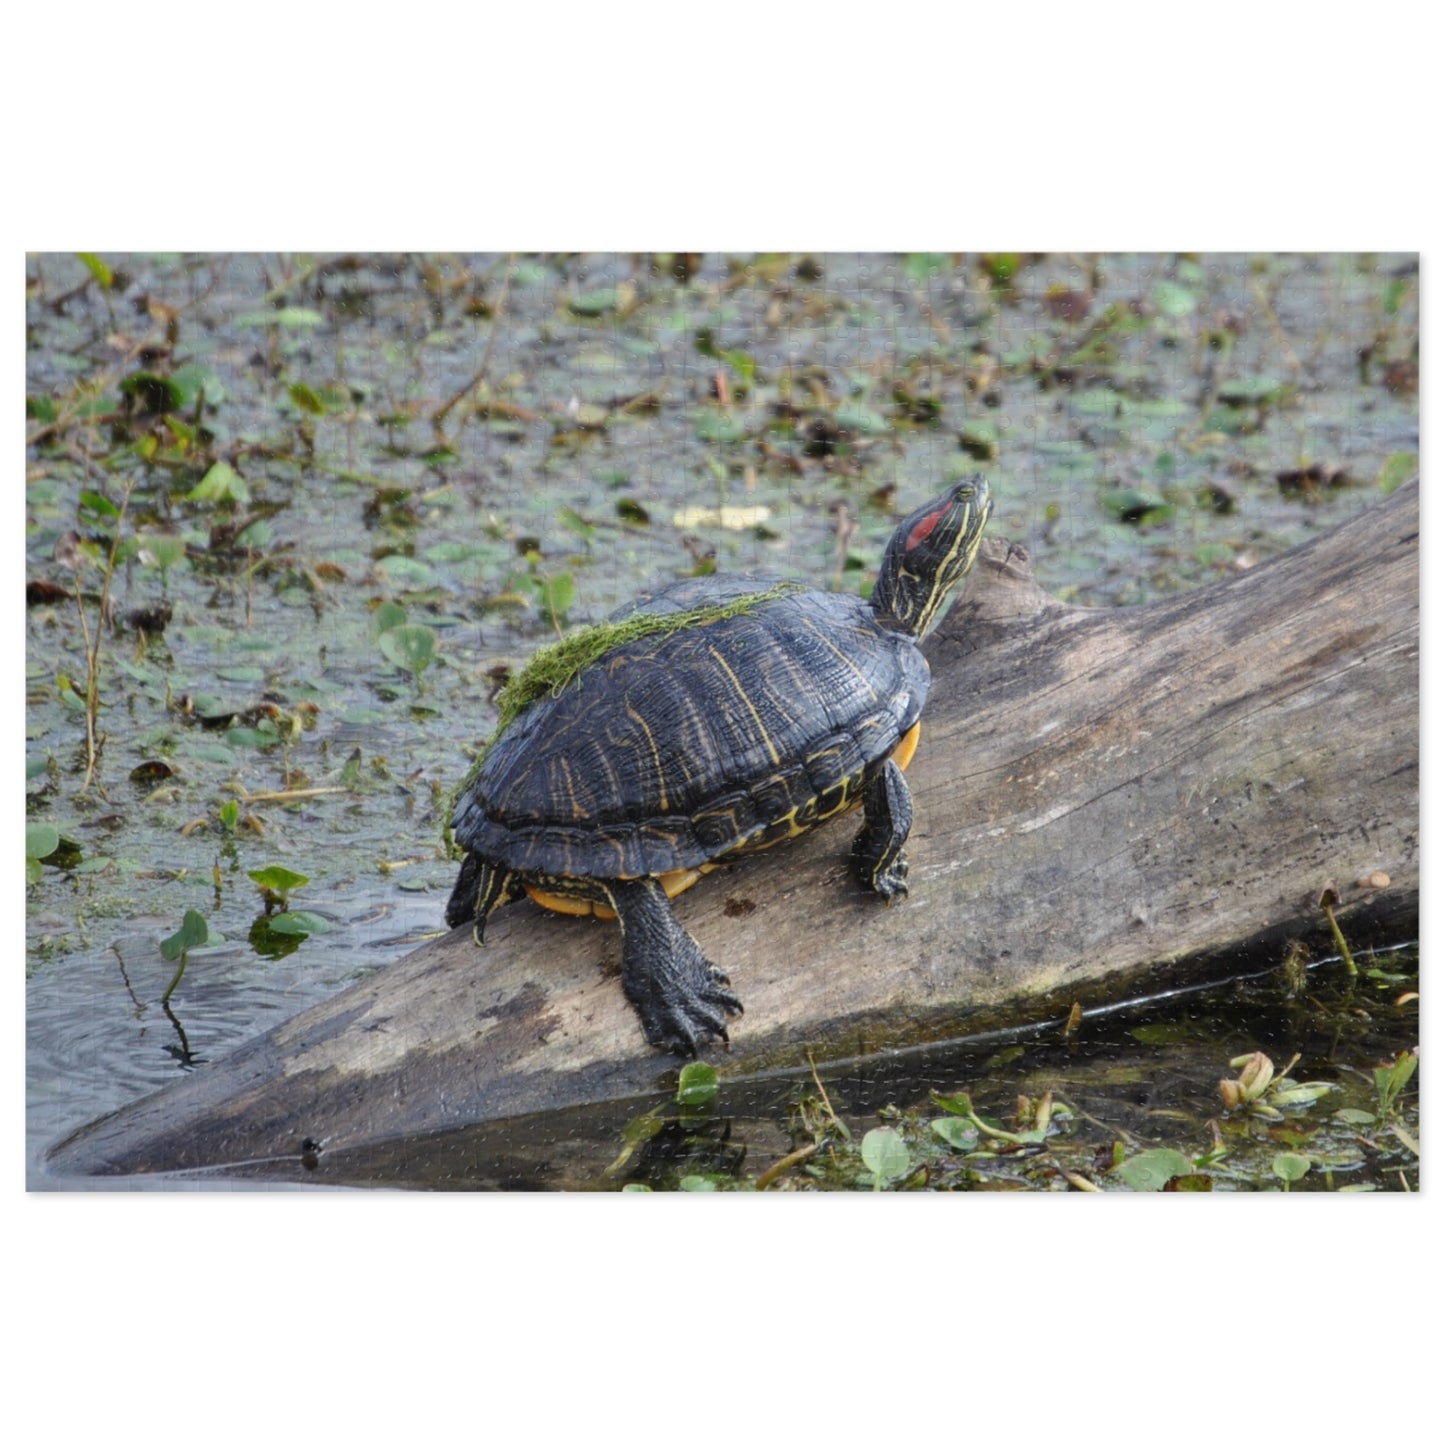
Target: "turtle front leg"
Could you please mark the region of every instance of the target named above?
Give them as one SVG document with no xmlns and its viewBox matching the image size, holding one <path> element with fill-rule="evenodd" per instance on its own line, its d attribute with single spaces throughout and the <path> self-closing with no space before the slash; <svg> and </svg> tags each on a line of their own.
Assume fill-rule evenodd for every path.
<svg viewBox="0 0 1445 1445">
<path fill-rule="evenodd" d="M 726 976 L 706 959 L 697 943 L 677 921 L 664 890 L 655 879 L 608 880 L 599 884 L 619 922 L 623 944 L 623 990 L 640 1018 L 649 1043 L 679 1053 L 696 1056 L 698 1045 L 717 1038 L 727 1043 L 726 1014 L 744 1011 Z"/>
<path fill-rule="evenodd" d="M 908 864 L 902 850 L 910 832 L 913 813 L 910 793 L 901 770 L 891 757 L 865 787 L 863 799 L 865 822 L 854 840 L 852 852 L 860 881 L 888 901 L 896 897 L 906 897 Z"/>
</svg>

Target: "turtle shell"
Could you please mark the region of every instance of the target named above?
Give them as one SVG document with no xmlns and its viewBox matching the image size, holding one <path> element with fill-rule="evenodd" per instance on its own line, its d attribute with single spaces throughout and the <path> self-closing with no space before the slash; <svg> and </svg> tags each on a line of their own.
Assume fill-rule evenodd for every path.
<svg viewBox="0 0 1445 1445">
<path fill-rule="evenodd" d="M 454 811 L 454 837 L 465 848 L 522 876 L 541 878 L 636 878 L 696 868 L 732 851 L 752 849 L 803 829 L 856 801 L 862 786 L 916 722 L 928 693 L 930 671 L 912 636 L 880 626 L 867 602 L 847 595 L 800 590 L 768 599 L 750 610 L 683 629 L 626 641 L 580 670 L 561 692 L 528 705 L 497 740 Z M 612 616 L 673 612 L 729 602 L 768 587 L 767 579 L 737 577 L 684 581 L 630 603 Z"/>
</svg>

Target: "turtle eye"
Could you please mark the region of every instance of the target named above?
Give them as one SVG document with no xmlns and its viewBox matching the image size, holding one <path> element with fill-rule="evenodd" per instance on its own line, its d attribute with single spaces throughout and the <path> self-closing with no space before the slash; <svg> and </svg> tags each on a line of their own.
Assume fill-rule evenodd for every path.
<svg viewBox="0 0 1445 1445">
<path fill-rule="evenodd" d="M 922 517 L 910 530 L 904 542 L 905 551 L 911 551 L 928 537 L 949 509 L 946 505 Z"/>
</svg>

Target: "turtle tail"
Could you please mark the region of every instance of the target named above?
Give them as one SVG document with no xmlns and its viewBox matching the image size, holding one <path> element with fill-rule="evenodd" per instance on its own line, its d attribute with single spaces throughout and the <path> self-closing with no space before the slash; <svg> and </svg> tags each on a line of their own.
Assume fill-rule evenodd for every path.
<svg viewBox="0 0 1445 1445">
<path fill-rule="evenodd" d="M 492 911 L 515 895 L 508 870 L 498 867 L 477 853 L 469 852 L 464 859 L 455 885 L 445 910 L 445 920 L 448 926 L 454 928 L 473 920 L 475 941 L 480 945 L 485 924 Z"/>
</svg>

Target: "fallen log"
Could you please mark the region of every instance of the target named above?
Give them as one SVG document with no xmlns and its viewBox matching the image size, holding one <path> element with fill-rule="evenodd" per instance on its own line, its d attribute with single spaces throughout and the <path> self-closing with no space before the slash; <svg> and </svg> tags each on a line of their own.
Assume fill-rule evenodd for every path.
<svg viewBox="0 0 1445 1445">
<path fill-rule="evenodd" d="M 827 826 L 791 846 L 718 871 L 677 901 L 678 918 L 729 975 L 746 1006 L 727 1051 L 710 1051 L 728 1087 L 779 1077 L 803 1068 L 1050 1018 L 1205 977 L 1224 977 L 1275 959 L 1287 939 L 1328 943 L 1321 891 L 1338 890 L 1336 916 L 1353 943 L 1414 937 L 1418 915 L 1418 484 L 1412 483 L 1343 526 L 1252 570 L 1190 593 L 1133 609 L 1093 610 L 1063 605 L 1034 585 L 1021 552 L 987 543 L 963 598 L 926 648 L 936 677 L 910 779 L 915 804 L 909 898 L 888 908 L 856 888 L 847 863 L 852 824 Z M 246 1045 L 217 1066 L 80 1130 L 51 1154 L 57 1174 L 100 1176 L 219 1168 L 248 1177 L 346 1183 L 480 1184 L 594 1177 L 616 1148 L 615 1124 L 656 1104 L 674 1084 L 677 1062 L 649 1049 L 619 987 L 620 949 L 616 926 L 546 914 L 526 901 L 496 915 L 479 952 L 464 929 L 434 942 Z M 586 1156 L 573 1175 L 556 1162 L 569 1148 Z"/>
</svg>

